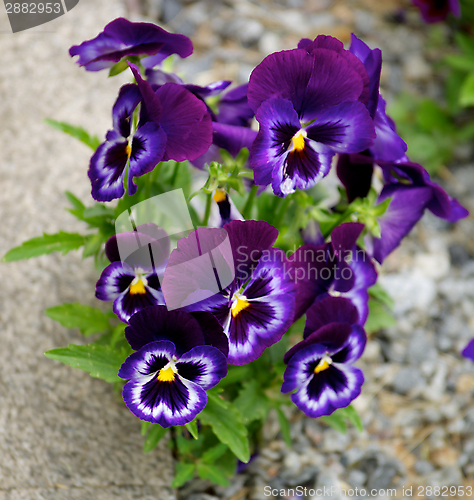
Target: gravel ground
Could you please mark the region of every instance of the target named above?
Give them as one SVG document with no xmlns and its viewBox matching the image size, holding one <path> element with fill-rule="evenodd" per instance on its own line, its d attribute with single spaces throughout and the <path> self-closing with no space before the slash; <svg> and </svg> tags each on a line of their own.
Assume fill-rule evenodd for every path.
<svg viewBox="0 0 474 500">
<path fill-rule="evenodd" d="M 351 428 L 345 436 L 296 412 L 291 412 L 293 447 L 290 451 L 282 442 L 274 414 L 264 428 L 264 442 L 257 458 L 224 489 L 199 480 L 190 481 L 177 493 L 182 500 L 265 499 L 265 485 L 275 488 L 336 486 L 371 489 L 398 488 L 396 497 L 382 494 L 371 498 L 420 498 L 418 486 L 474 486 L 474 366 L 458 354 L 474 334 L 474 246 L 472 217 L 453 226 L 428 215 L 401 247 L 386 262 L 381 280 L 394 297 L 397 325 L 371 337 L 360 364 L 368 380 L 355 404 L 365 422 L 363 434 Z M 81 340 L 74 332 L 66 332 L 41 316 L 44 308 L 66 300 L 92 301 L 94 273 L 76 254 L 65 257 L 51 256 L 1 267 L 2 281 L 0 311 L 7 348 L 1 349 L 0 466 L 0 500 L 23 498 L 169 498 L 171 459 L 164 447 L 147 456 L 141 455 L 137 424 L 106 384 L 40 357 L 43 350 Z M 2 71 L 0 82 L 2 123 L 12 124 L 1 131 L 4 144 L 2 210 L 5 237 L 0 243 L 1 252 L 42 231 L 77 230 L 75 223 L 62 209 L 64 188 L 86 197 L 88 190 L 86 175 L 88 151 L 41 125 L 45 115 L 82 124 L 101 136 L 108 126 L 111 102 L 121 81 L 78 71 L 63 51 L 71 44 L 96 35 L 107 21 L 122 13 L 122 3 L 109 0 L 93 5 L 91 0 L 82 0 L 74 11 L 48 25 L 53 34 L 0 35 Z M 347 43 L 352 32 L 383 51 L 382 91 L 388 100 L 405 90 L 436 98 L 440 95 L 439 77 L 431 65 L 436 56 L 425 44 L 429 33 L 407 0 L 306 0 L 256 1 L 124 0 L 128 16 L 134 20 L 158 20 L 165 28 L 191 36 L 196 54 L 177 64 L 188 80 L 202 85 L 221 78 L 243 83 L 266 54 L 295 46 L 302 36 L 312 38 L 321 33 L 334 35 Z M 440 182 L 470 210 L 474 210 L 470 194 L 474 189 L 474 157 L 470 149 L 461 151 Z M 395 22 L 401 7 L 407 7 L 405 24 Z M 412 485 L 413 496 L 402 493 Z"/>
</svg>

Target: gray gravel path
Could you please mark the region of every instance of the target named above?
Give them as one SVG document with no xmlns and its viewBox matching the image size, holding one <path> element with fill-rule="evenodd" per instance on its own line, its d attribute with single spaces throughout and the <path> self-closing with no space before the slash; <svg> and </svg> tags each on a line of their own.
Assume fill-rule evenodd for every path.
<svg viewBox="0 0 474 500">
<path fill-rule="evenodd" d="M 143 454 L 139 423 L 107 383 L 42 356 L 45 350 L 73 343 L 85 343 L 78 332 L 69 332 L 44 316 L 44 309 L 65 302 L 79 301 L 93 304 L 95 275 L 91 261 L 82 262 L 78 251 L 63 257 L 54 254 L 27 261 L 0 265 L 0 494 L 0 500 L 61 499 L 170 499 L 175 497 L 170 487 L 172 466 L 170 454 L 165 444 L 147 456 Z M 46 25 L 18 34 L 11 34 L 2 1 L 0 8 L 0 139 L 3 148 L 0 163 L 0 217 L 2 221 L 0 240 L 0 255 L 27 239 L 45 232 L 85 230 L 64 208 L 67 204 L 63 193 L 66 188 L 85 200 L 90 200 L 90 186 L 86 175 L 90 153 L 87 147 L 46 125 L 42 120 L 47 117 L 80 124 L 101 137 L 110 125 L 110 112 L 118 87 L 124 82 L 119 78 L 108 80 L 105 73 L 87 73 L 76 66 L 66 52 L 71 45 L 96 36 L 107 22 L 124 13 L 122 4 L 114 0 L 81 0 L 78 6 L 68 14 Z"/>
</svg>

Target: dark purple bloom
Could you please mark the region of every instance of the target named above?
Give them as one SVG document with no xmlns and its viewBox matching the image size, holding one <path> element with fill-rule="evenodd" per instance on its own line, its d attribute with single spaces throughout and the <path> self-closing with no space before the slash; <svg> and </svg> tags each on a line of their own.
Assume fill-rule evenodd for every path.
<svg viewBox="0 0 474 500">
<path fill-rule="evenodd" d="M 294 285 L 285 272 L 286 259 L 283 251 L 271 247 L 279 232 L 264 221 L 232 221 L 221 229 L 198 229 L 187 238 L 179 241 L 177 249 L 172 252 L 163 282 L 163 289 L 168 304 L 182 304 L 186 311 L 208 311 L 218 319 L 229 340 L 229 363 L 241 365 L 257 359 L 266 348 L 278 341 L 293 322 L 294 310 Z M 212 255 L 213 263 L 206 272 L 205 258 L 207 253 Z M 227 236 L 230 244 L 227 249 L 221 250 Z M 219 286 L 215 292 L 215 279 L 219 277 Z"/>
<path fill-rule="evenodd" d="M 335 153 L 353 153 L 365 150 L 372 145 L 375 135 L 373 122 L 364 104 L 358 101 L 364 93 L 368 94 L 368 77 L 362 63 L 347 51 L 340 53 L 333 49 L 317 47 L 309 52 L 302 48 L 271 54 L 254 70 L 250 78 L 248 94 L 249 105 L 256 113 L 256 118 L 260 125 L 259 132 L 250 152 L 249 162 L 254 171 L 255 183 L 259 185 L 272 184 L 275 195 L 285 196 L 298 188 L 307 189 L 312 186 L 329 172 L 332 158 Z"/>
<path fill-rule="evenodd" d="M 183 425 L 193 420 L 204 408 L 207 402 L 206 390 L 215 386 L 227 373 L 227 360 L 220 350 L 214 347 L 202 345 L 194 347 L 190 350 L 183 353 L 178 352 L 174 343 L 164 340 L 147 343 L 139 350 L 128 357 L 118 372 L 119 377 L 130 380 L 123 387 L 123 398 L 128 408 L 141 419 L 150 422 L 159 424 L 165 428 L 174 425 Z"/>
<path fill-rule="evenodd" d="M 373 263 L 367 253 L 355 244 L 363 229 L 364 225 L 357 223 L 345 223 L 333 230 L 331 237 L 331 242 L 316 246 L 309 244 L 303 245 L 289 258 L 291 266 L 291 277 L 295 282 L 297 291 L 295 319 L 301 317 L 314 303 L 324 299 L 329 296 L 341 296 L 350 299 L 357 308 L 359 317 L 359 324 L 364 325 L 368 315 L 368 288 L 376 282 L 377 274 Z"/>
<path fill-rule="evenodd" d="M 284 374 L 284 382 L 280 391 L 284 393 L 297 390 L 291 396 L 292 402 L 307 415 L 314 418 L 330 414 L 337 409 L 348 406 L 360 393 L 364 379 L 362 371 L 351 365 L 362 355 L 366 342 L 366 333 L 357 322 L 358 318 L 357 309 L 345 298 L 328 297 L 314 304 L 307 312 L 307 319 L 304 335 L 304 340 L 292 348 L 285 356 L 285 361 L 288 365 Z"/>
<path fill-rule="evenodd" d="M 459 0 L 412 0 L 413 4 L 419 8 L 423 18 L 428 23 L 433 23 L 445 20 L 450 12 L 457 17 L 461 17 L 461 10 Z"/>
<path fill-rule="evenodd" d="M 192 42 L 185 35 L 172 34 L 151 23 L 134 23 L 122 18 L 118 18 L 106 25 L 103 31 L 96 38 L 84 42 L 80 45 L 71 47 L 69 51 L 71 56 L 79 56 L 77 63 L 89 71 L 98 71 L 112 66 L 124 57 L 145 55 L 156 57 L 144 59 L 143 63 L 148 67 L 157 64 L 170 55 L 175 53 L 184 58 L 192 54 L 193 49 Z"/>
<path fill-rule="evenodd" d="M 165 231 L 152 224 L 145 224 L 137 228 L 137 232 L 131 233 L 122 233 L 110 238 L 106 245 L 106 252 L 111 264 L 104 269 L 96 285 L 96 297 L 101 300 L 108 301 L 114 301 L 113 310 L 121 320 L 127 323 L 132 315 L 143 308 L 164 303 L 159 276 L 163 274 L 169 255 L 169 241 Z"/>
<path fill-rule="evenodd" d="M 141 100 L 141 95 L 137 85 L 129 84 L 122 87 L 112 111 L 113 127 L 107 134 L 105 142 L 101 144 L 92 157 L 88 174 L 91 181 L 93 198 L 99 201 L 110 201 L 124 195 L 124 179 L 126 166 L 129 162 L 128 186 L 129 194 L 134 194 L 137 188 L 133 181 L 133 177 L 138 177 L 152 170 L 162 158 L 166 147 L 166 134 L 160 126 L 152 122 L 141 123 L 133 135 L 131 135 L 131 121 L 134 110 Z"/>
</svg>

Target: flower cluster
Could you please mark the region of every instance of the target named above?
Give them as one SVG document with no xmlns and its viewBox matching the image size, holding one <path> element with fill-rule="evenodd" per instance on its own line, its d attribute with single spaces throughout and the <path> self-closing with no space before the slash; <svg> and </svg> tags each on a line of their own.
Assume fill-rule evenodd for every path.
<svg viewBox="0 0 474 500">
<path fill-rule="evenodd" d="M 126 381 L 122 395 L 128 408 L 141 419 L 166 427 L 190 423 L 206 406 L 207 392 L 227 375 L 228 365 L 244 365 L 258 361 L 266 349 L 281 341 L 292 325 L 306 314 L 303 338 L 285 353 L 281 392 L 290 393 L 292 402 L 310 417 L 319 417 L 348 406 L 361 392 L 363 373 L 352 364 L 362 355 L 367 339 L 364 329 L 369 313 L 369 290 L 377 281 L 376 261 L 381 264 L 398 245 L 427 210 L 452 223 L 468 215 L 466 210 L 435 183 L 423 167 L 411 161 L 379 91 L 382 55 L 353 35 L 349 49 L 331 35 L 301 40 L 295 49 L 270 54 L 253 70 L 248 83 L 229 90 L 230 81 L 219 81 L 204 87 L 186 83 L 175 74 L 165 72 L 161 64 L 171 53 L 187 58 L 192 52 L 192 42 L 184 36 L 171 34 L 153 25 L 116 19 L 95 38 L 69 50 L 88 71 L 130 69 L 135 81 L 122 87 L 112 110 L 112 127 L 90 160 L 89 174 L 94 200 L 107 201 L 139 193 L 143 200 L 151 196 L 133 181 L 168 161 L 185 162 L 211 172 L 206 188 L 208 203 L 202 224 L 172 245 L 170 236 L 157 219 L 111 237 L 104 246 L 109 261 L 95 287 L 97 299 L 113 302 L 113 311 L 126 325 L 125 336 L 133 352 L 125 361 L 117 374 Z M 318 212 L 311 188 L 329 174 L 333 162 L 344 192 L 341 206 Z M 284 251 L 285 231 L 279 226 L 293 200 L 303 238 L 290 256 Z M 241 168 L 254 179 L 243 182 L 238 164 L 227 172 L 222 166 L 226 156 L 238 157 L 244 147 L 249 150 L 248 163 Z M 230 198 L 229 189 L 234 186 L 247 200 L 238 208 Z M 251 220 L 253 199 L 257 196 L 264 215 Z M 439 11 L 456 10 L 456 3 L 434 2 Z M 372 184 L 377 175 L 383 187 L 377 193 Z M 426 16 L 436 17 L 430 9 Z"/>
</svg>

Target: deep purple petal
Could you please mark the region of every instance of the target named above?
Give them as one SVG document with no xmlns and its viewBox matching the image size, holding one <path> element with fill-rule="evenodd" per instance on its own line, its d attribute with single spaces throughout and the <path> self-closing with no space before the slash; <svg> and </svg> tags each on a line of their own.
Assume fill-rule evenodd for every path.
<svg viewBox="0 0 474 500">
<path fill-rule="evenodd" d="M 385 110 L 386 106 L 385 100 L 380 96 L 378 102 L 374 120 L 375 125 L 376 137 L 372 147 L 370 147 L 370 153 L 375 160 L 391 161 L 395 161 L 403 157 L 407 150 L 407 144 L 401 139 L 397 133 L 395 124 L 391 118 L 387 115 Z"/>
<path fill-rule="evenodd" d="M 118 372 L 118 376 L 123 379 L 138 379 L 147 380 L 166 365 L 172 358 L 176 351 L 174 344 L 168 341 L 153 342 L 145 348 L 131 354 L 122 365 Z"/>
<path fill-rule="evenodd" d="M 375 136 L 374 124 L 365 106 L 359 102 L 355 102 L 345 101 L 335 106 L 331 107 L 317 117 L 317 120 L 306 129 L 309 139 L 316 142 L 321 143 L 331 148 L 334 152 L 343 153 L 358 153 L 372 146 Z"/>
<path fill-rule="evenodd" d="M 464 349 L 461 354 L 465 357 L 469 359 L 474 362 L 474 339 L 472 339 Z"/>
<path fill-rule="evenodd" d="M 445 20 L 450 12 L 459 18 L 461 14 L 460 4 L 459 0 L 412 0 L 413 4 L 419 8 L 423 18 L 428 23 L 433 23 Z"/>
<path fill-rule="evenodd" d="M 382 62 L 382 55 L 381 50 L 377 48 L 372 50 L 363 42 L 353 34 L 351 36 L 351 44 L 349 50 L 352 53 L 362 61 L 369 77 L 369 97 L 367 107 L 372 117 L 374 117 L 377 108 L 379 96 L 379 87 Z"/>
<path fill-rule="evenodd" d="M 336 323 L 338 322 L 325 324 L 306 338 L 291 348 L 284 356 L 284 362 L 288 364 L 291 358 L 299 352 L 307 347 L 316 345 L 321 347 L 323 354 L 326 352 L 336 352 L 342 349 L 352 331 L 353 327 L 347 323 Z"/>
<path fill-rule="evenodd" d="M 132 267 L 127 264 L 117 261 L 107 266 L 102 273 L 96 285 L 96 290 L 95 294 L 98 299 L 105 301 L 109 301 L 114 300 L 126 291 L 135 277 L 135 273 Z"/>
<path fill-rule="evenodd" d="M 305 229 L 304 228 L 301 232 L 302 239 L 305 244 L 316 246 L 323 245 L 325 244 L 325 239 L 320 229 L 319 224 L 315 220 L 311 219 L 308 223 Z"/>
<path fill-rule="evenodd" d="M 351 202 L 357 198 L 365 198 L 369 192 L 372 183 L 373 165 L 373 161 L 369 156 L 342 154 L 338 157 L 337 170 L 337 175 L 346 189 L 348 201 Z M 361 162 L 356 161 L 354 157 L 359 157 Z"/>
<path fill-rule="evenodd" d="M 229 349 L 228 340 L 224 332 L 222 327 L 216 317 L 212 313 L 202 311 L 189 312 L 198 322 L 203 332 L 206 345 L 212 346 L 218 349 L 227 357 Z"/>
<path fill-rule="evenodd" d="M 217 116 L 217 120 L 219 123 L 238 126 L 249 127 L 253 118 L 255 113 L 250 107 L 247 100 L 248 82 L 247 84 L 241 85 L 225 93 L 219 101 L 219 112 Z"/>
<path fill-rule="evenodd" d="M 110 201 L 114 199 L 122 197 L 124 193 L 124 173 L 128 158 L 127 147 L 129 143 L 125 140 L 121 139 L 117 141 L 106 141 L 99 146 L 91 159 L 88 174 L 92 187 L 92 197 L 98 201 Z"/>
<path fill-rule="evenodd" d="M 206 390 L 210 389 L 219 383 L 219 381 L 227 375 L 228 370 L 226 358 L 222 352 L 216 348 L 211 346 L 197 346 L 184 354 L 177 360 L 176 367 L 180 377 L 190 381 L 199 385 Z"/>
<path fill-rule="evenodd" d="M 307 311 L 306 325 L 304 331 L 304 337 L 305 339 L 325 325 L 331 323 L 345 323 L 352 325 L 358 323 L 359 317 L 357 309 L 349 299 L 341 297 L 326 297 L 325 299 L 315 302 Z"/>
<path fill-rule="evenodd" d="M 171 34 L 151 23 L 133 23 L 123 18 L 118 18 L 106 25 L 103 31 L 96 38 L 84 42 L 80 45 L 71 47 L 69 51 L 71 56 L 79 55 L 77 62 L 81 66 L 85 66 L 86 70 L 95 71 L 111 66 L 126 56 L 147 54 L 152 55 L 159 53 L 163 58 L 175 52 L 182 57 L 188 57 L 193 51 L 191 40 L 182 35 Z"/>
<path fill-rule="evenodd" d="M 189 314 L 179 311 L 168 311 L 166 307 L 162 305 L 157 305 L 142 310 L 133 315 L 129 321 L 129 325 L 125 330 L 125 335 L 129 343 L 133 349 L 138 350 L 150 342 L 159 341 L 171 341 L 176 347 L 176 351 L 179 356 L 197 346 L 205 344 L 205 337 L 201 327 L 197 320 Z"/>
<path fill-rule="evenodd" d="M 174 83 L 168 83 L 157 89 L 156 94 L 162 105 L 163 112 L 160 123 L 167 137 L 167 141 L 164 161 L 171 159 L 177 161 L 192 160 L 206 152 L 212 142 L 212 121 L 205 104 L 182 86 Z"/>
<path fill-rule="evenodd" d="M 120 88 L 119 95 L 113 107 L 112 112 L 114 130 L 120 133 L 121 136 L 125 138 L 129 137 L 131 130 L 131 120 L 134 110 L 138 105 L 142 97 L 138 86 L 134 84 L 126 84 Z"/>
<path fill-rule="evenodd" d="M 347 257 L 347 253 L 348 251 L 352 253 L 353 249 L 356 244 L 357 240 L 364 229 L 364 225 L 360 223 L 350 223 L 344 223 L 334 229 L 331 235 L 331 244 L 336 255 L 338 255 L 341 259 Z"/>
<path fill-rule="evenodd" d="M 228 80 L 223 80 L 214 82 L 206 86 L 200 86 L 192 84 L 186 84 L 184 87 L 198 97 L 204 100 L 209 97 L 216 96 L 222 93 L 232 82 Z"/>
<path fill-rule="evenodd" d="M 133 182 L 133 177 L 138 177 L 153 170 L 158 163 L 162 160 L 167 143 L 167 138 L 165 133 L 162 128 L 157 125 L 153 122 L 148 122 L 142 126 L 134 133 L 131 148 L 128 183 L 129 185 L 129 194 L 132 195 L 136 193 L 137 187 Z"/>
<path fill-rule="evenodd" d="M 381 238 L 373 238 L 373 257 L 380 263 L 400 244 L 402 239 L 407 235 L 422 216 L 425 208 L 432 196 L 431 190 L 427 187 L 415 188 L 415 187 L 400 185 L 386 185 L 383 190 L 379 198 L 380 203 L 391 196 L 392 199 L 387 210 L 378 220 L 381 230 Z"/>
<path fill-rule="evenodd" d="M 351 334 L 349 336 L 343 348 L 332 356 L 331 357 L 334 363 L 353 363 L 360 358 L 365 348 L 367 341 L 367 336 L 363 328 L 359 325 L 353 325 Z"/>
<path fill-rule="evenodd" d="M 213 144 L 219 148 L 225 149 L 234 157 L 236 157 L 243 147 L 250 149 L 257 135 L 256 131 L 246 127 L 213 122 L 212 124 L 213 132 Z"/>
</svg>

